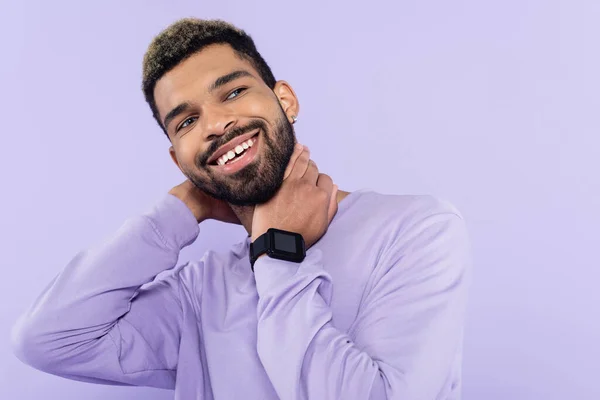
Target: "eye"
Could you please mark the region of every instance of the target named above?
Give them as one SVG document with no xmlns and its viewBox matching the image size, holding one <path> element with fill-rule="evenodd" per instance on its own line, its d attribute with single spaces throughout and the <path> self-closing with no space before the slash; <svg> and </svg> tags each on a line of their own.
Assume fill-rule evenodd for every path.
<svg viewBox="0 0 600 400">
<path fill-rule="evenodd" d="M 225 99 L 229 99 L 237 97 L 239 94 L 240 93 L 247 89 L 248 88 L 243 87 L 241 88 L 235 89 L 234 91 L 230 93 L 228 97 Z M 237 93 L 238 95 L 232 97 L 233 94 L 235 94 Z"/>
<path fill-rule="evenodd" d="M 178 126 L 177 131 L 188 126 L 194 122 L 197 118 L 198 117 L 190 117 L 186 119 Z"/>
</svg>

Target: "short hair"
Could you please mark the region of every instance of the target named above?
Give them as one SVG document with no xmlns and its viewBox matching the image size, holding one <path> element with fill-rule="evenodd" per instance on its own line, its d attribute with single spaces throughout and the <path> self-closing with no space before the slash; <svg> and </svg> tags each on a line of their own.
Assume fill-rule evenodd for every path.
<svg viewBox="0 0 600 400">
<path fill-rule="evenodd" d="M 199 52 L 207 46 L 214 44 L 229 44 L 240 58 L 246 59 L 256 70 L 261 78 L 269 88 L 274 89 L 276 81 L 271 69 L 257 50 L 253 39 L 243 30 L 230 23 L 218 19 L 206 20 L 194 18 L 183 18 L 171 24 L 156 36 L 150 44 L 143 58 L 142 87 L 145 98 L 151 109 L 153 116 L 168 138 L 167 131 L 160 120 L 154 96 L 154 91 L 157 81 L 176 66 L 191 56 Z"/>
</svg>

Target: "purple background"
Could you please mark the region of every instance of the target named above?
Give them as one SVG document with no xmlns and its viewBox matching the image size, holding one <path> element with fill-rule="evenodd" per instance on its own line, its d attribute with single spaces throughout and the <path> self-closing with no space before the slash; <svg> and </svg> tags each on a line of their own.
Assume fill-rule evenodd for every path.
<svg viewBox="0 0 600 400">
<path fill-rule="evenodd" d="M 509 399 L 580 400 L 600 398 L 600 310 L 599 272 L 600 172 L 600 1 L 559 1 L 495 0 L 351 2 L 145 1 L 28 1 L 0 3 L 0 107 L 3 135 L 0 162 L 3 278 L 0 282 L 0 399 L 172 399 L 173 393 L 155 389 L 97 386 L 44 375 L 18 362 L 9 348 L 9 331 L 15 319 L 77 252 L 112 234 L 126 218 L 139 213 L 184 178 L 168 156 L 168 142 L 154 122 L 140 90 L 142 56 L 151 38 L 173 21 L 183 16 L 218 17 L 231 21 L 250 33 L 277 77 L 292 83 L 302 105 L 296 129 L 301 142 L 310 146 L 314 160 L 346 191 L 365 187 L 388 193 L 432 194 L 451 200 L 468 218 L 477 267 L 466 334 L 464 399 Z M 207 247 L 224 249 L 244 236 L 240 228 L 206 221 L 198 241 L 183 252 L 181 260 L 200 257 Z"/>
</svg>

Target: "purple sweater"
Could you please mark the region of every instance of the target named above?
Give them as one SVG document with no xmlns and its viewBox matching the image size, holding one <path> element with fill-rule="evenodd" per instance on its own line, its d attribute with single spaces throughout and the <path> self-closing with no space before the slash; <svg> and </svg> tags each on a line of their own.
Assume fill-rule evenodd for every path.
<svg viewBox="0 0 600 400">
<path fill-rule="evenodd" d="M 145 213 L 127 220 L 109 240 L 77 254 L 45 289 L 14 326 L 12 337 L 15 356 L 38 370 L 74 380 L 103 384 L 147 386 L 174 390 L 176 399 L 344 400 L 363 399 L 434 400 L 460 399 L 462 339 L 471 264 L 470 245 L 464 220 L 453 205 L 431 196 L 387 195 L 361 189 L 348 195 L 339 205 L 339 209 L 327 232 L 309 251 L 301 264 L 261 257 L 252 274 L 248 257 L 249 238 L 233 246 L 228 253 L 207 252 L 201 260 L 178 264 L 180 250 L 194 242 L 201 227 L 184 203 L 169 193 Z"/>
</svg>

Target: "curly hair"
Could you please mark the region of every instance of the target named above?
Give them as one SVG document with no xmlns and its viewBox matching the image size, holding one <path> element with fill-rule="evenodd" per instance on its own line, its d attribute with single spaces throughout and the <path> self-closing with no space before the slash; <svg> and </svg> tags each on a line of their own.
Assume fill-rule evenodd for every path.
<svg viewBox="0 0 600 400">
<path fill-rule="evenodd" d="M 276 80 L 270 68 L 257 50 L 253 40 L 246 32 L 230 23 L 218 19 L 208 20 L 193 18 L 183 18 L 171 24 L 154 38 L 150 44 L 143 58 L 142 87 L 145 98 L 151 109 L 153 116 L 167 137 L 167 133 L 160 120 L 154 97 L 154 91 L 157 81 L 173 68 L 191 56 L 199 52 L 207 46 L 214 44 L 229 44 L 238 56 L 250 62 L 262 79 L 273 90 Z"/>
</svg>

